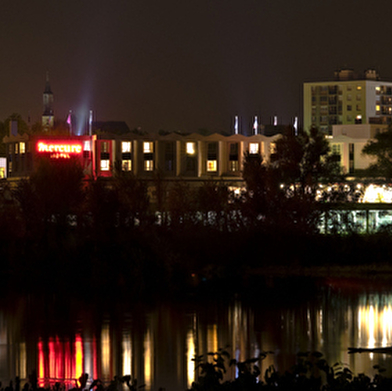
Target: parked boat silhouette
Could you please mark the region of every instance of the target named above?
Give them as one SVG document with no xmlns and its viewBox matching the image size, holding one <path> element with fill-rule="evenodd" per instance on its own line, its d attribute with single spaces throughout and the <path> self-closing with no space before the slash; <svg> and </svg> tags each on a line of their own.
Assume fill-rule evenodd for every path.
<svg viewBox="0 0 392 391">
<path fill-rule="evenodd" d="M 349 354 L 356 353 L 367 353 L 365 352 L 373 353 L 392 354 L 392 346 L 388 347 L 384 347 L 372 348 L 358 348 L 350 347 L 348 348 L 348 352 Z"/>
</svg>

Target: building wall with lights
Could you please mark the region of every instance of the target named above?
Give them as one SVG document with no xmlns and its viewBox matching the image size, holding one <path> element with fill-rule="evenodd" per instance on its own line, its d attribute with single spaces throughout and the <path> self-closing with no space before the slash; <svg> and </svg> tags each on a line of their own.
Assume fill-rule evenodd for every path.
<svg viewBox="0 0 392 391">
<path fill-rule="evenodd" d="M 242 181 L 241 174 L 245 152 L 252 154 L 261 154 L 267 161 L 274 149 L 274 144 L 279 135 L 269 137 L 262 135 L 255 135 L 251 136 L 237 135 L 226 136 L 215 134 L 208 136 L 203 136 L 199 134 L 179 135 L 174 133 L 166 135 L 140 135 L 131 133 L 121 135 L 105 134 L 75 137 L 43 135 L 11 134 L 3 139 L 6 146 L 7 156 L 7 176 L 11 179 L 18 179 L 29 176 L 35 170 L 37 162 L 40 156 L 45 156 L 51 159 L 67 159 L 73 157 L 79 158 L 86 176 L 97 177 L 109 177 L 113 175 L 113 170 L 116 165 L 124 171 L 129 171 L 142 178 L 153 179 L 158 171 L 165 179 L 184 179 L 195 182 L 211 179 L 222 179 L 235 182 Z"/>
<path fill-rule="evenodd" d="M 375 163 L 375 158 L 362 154 L 362 151 L 364 147 L 369 140 L 374 138 L 376 134 L 387 129 L 387 125 L 363 124 L 334 125 L 332 128 L 332 136 L 327 137 L 333 153 L 340 155 L 340 163 L 346 173 L 354 175 L 356 170 L 363 170 L 369 167 L 370 164 Z"/>
</svg>

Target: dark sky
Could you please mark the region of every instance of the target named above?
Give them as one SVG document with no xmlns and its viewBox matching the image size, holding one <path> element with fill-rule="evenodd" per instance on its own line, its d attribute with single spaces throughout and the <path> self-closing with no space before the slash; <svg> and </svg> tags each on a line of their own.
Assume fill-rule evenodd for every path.
<svg viewBox="0 0 392 391">
<path fill-rule="evenodd" d="M 1 56 L 0 89 L 1 93 L 0 120 L 15 112 L 20 113 L 26 121 L 30 111 L 32 122 L 40 120 L 46 71 L 49 71 L 54 98 L 55 116 L 64 120 L 70 108 L 79 115 L 93 109 L 97 120 L 124 120 L 132 128 L 139 127 L 148 132 L 163 130 L 192 132 L 202 128 L 214 131 L 229 131 L 235 115 L 242 116 L 244 128 L 257 114 L 263 123 L 269 123 L 272 116 L 277 115 L 280 122 L 289 123 L 295 115 L 302 115 L 302 82 L 332 78 L 334 70 L 345 66 L 361 71 L 374 66 L 384 80 L 392 80 L 392 52 L 390 42 L 390 19 L 392 4 L 391 0 L 380 0 L 372 3 L 360 0 L 83 0 L 2 0 L 0 4 L 0 50 Z"/>
</svg>

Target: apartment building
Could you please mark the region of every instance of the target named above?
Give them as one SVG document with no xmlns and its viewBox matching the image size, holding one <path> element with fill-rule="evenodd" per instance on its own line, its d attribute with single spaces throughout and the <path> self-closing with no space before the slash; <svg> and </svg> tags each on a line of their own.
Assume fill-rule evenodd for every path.
<svg viewBox="0 0 392 391">
<path fill-rule="evenodd" d="M 385 81 L 381 81 L 375 70 L 367 70 L 361 75 L 356 74 L 353 70 L 344 69 L 336 72 L 334 80 L 317 82 L 306 82 L 303 87 L 304 129 L 307 130 L 312 126 L 316 126 L 327 135 L 332 135 L 332 126 L 337 125 L 374 124 L 388 124 L 392 122 L 392 82 Z"/>
</svg>

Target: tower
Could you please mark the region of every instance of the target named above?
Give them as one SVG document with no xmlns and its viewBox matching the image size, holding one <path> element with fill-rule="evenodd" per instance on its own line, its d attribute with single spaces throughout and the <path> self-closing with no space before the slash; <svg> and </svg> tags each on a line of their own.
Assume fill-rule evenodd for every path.
<svg viewBox="0 0 392 391">
<path fill-rule="evenodd" d="M 49 77 L 49 73 L 47 71 L 46 76 L 46 80 L 45 89 L 43 95 L 43 106 L 42 125 L 45 130 L 47 130 L 54 127 L 54 123 L 53 100 L 53 94 L 50 87 Z"/>
</svg>

